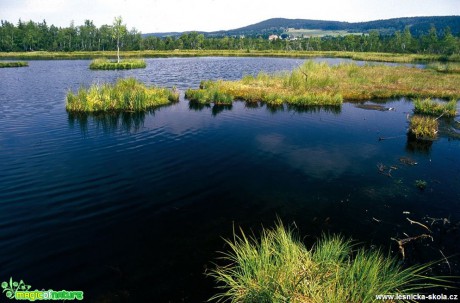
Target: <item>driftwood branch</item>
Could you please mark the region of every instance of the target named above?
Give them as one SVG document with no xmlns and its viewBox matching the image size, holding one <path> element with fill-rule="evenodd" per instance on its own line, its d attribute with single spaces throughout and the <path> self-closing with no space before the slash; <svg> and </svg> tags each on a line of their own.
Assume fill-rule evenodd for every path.
<svg viewBox="0 0 460 303">
<path fill-rule="evenodd" d="M 391 240 L 393 240 L 397 242 L 399 247 L 399 249 L 402 255 L 403 259 L 405 259 L 405 254 L 404 245 L 412 241 L 419 239 L 427 238 L 431 238 L 432 241 L 434 241 L 432 235 L 422 234 L 414 237 L 410 237 L 402 239 L 391 238 Z"/>
<path fill-rule="evenodd" d="M 406 218 L 410 223 L 411 224 L 415 224 L 420 226 L 424 228 L 430 232 L 431 233 L 433 232 L 425 225 L 419 222 L 412 220 L 408 218 Z"/>
<path fill-rule="evenodd" d="M 434 223 L 438 221 L 442 221 L 443 225 L 450 224 L 450 220 L 446 218 L 436 218 L 428 217 L 429 216 L 425 217 L 426 219 L 431 220 L 431 224 L 429 225 L 433 226 Z"/>
</svg>

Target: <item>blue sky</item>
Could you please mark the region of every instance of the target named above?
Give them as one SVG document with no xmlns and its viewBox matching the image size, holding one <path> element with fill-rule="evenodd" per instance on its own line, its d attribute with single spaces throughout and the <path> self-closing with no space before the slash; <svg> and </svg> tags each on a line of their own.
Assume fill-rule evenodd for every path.
<svg viewBox="0 0 460 303">
<path fill-rule="evenodd" d="M 0 19 L 16 23 L 20 18 L 24 21 L 30 20 L 39 21 L 46 20 L 48 24 L 54 24 L 58 26 L 68 26 L 73 19 L 76 25 L 83 24 L 85 19 L 93 20 L 96 25 L 111 24 L 115 16 L 121 15 L 129 28 L 134 27 L 144 33 L 153 32 L 186 31 L 194 30 L 211 31 L 237 28 L 275 17 L 327 20 L 346 21 L 351 22 L 414 16 L 449 15 L 460 15 L 460 0 L 315 0 L 285 0 L 281 1 L 263 0 L 0 0 Z"/>
</svg>

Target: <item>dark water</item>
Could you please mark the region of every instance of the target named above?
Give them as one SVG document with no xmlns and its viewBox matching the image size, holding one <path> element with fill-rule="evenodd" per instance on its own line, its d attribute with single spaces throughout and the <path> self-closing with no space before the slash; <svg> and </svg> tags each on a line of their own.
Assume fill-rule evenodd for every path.
<svg viewBox="0 0 460 303">
<path fill-rule="evenodd" d="M 89 71 L 89 61 L 31 61 L 28 68 L 0 69 L 0 279 L 22 279 L 35 289 L 84 290 L 88 302 L 201 302 L 213 295 L 214 282 L 203 274 L 225 247 L 221 237 L 231 237 L 233 225 L 258 231 L 262 225 L 271 227 L 278 216 L 287 224 L 294 221 L 309 245 L 323 232 L 339 232 L 371 247 L 380 247 L 398 257 L 398 246 L 390 238 L 403 238 L 428 232 L 421 227 L 410 223 L 407 218 L 424 223 L 432 229 L 434 240 L 417 240 L 406 247 L 406 264 L 431 260 L 442 260 L 433 270 L 439 273 L 460 275 L 459 256 L 453 256 L 446 264 L 441 254 L 451 256 L 459 253 L 460 187 L 460 141 L 459 118 L 443 122 L 440 138 L 432 144 L 416 144 L 407 140 L 407 115 L 413 108 L 408 100 L 388 100 L 380 106 L 394 109 L 381 111 L 346 103 L 338 110 L 314 109 L 301 111 L 290 108 L 247 107 L 244 102 L 235 102 L 231 108 L 213 107 L 193 108 L 181 97 L 180 103 L 151 113 L 93 117 L 69 116 L 65 110 L 65 93 L 95 82 L 113 82 L 120 77 L 133 76 L 148 84 L 176 87 L 182 92 L 189 87 L 197 87 L 203 79 L 238 79 L 244 75 L 293 69 L 303 61 L 296 59 L 250 58 L 172 58 L 147 60 L 149 66 L 143 70 L 121 71 Z M 413 166 L 401 164 L 400 157 L 408 157 L 419 163 Z M 427 188 L 422 191 L 416 188 L 415 180 L 426 180 Z M 387 167 L 381 174 L 376 166 L 381 164 Z M 326 59 L 333 65 L 344 60 Z"/>
</svg>

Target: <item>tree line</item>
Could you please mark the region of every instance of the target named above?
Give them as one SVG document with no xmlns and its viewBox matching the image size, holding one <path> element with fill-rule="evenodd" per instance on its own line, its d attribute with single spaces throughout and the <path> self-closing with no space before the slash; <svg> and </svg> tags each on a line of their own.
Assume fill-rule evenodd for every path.
<svg viewBox="0 0 460 303">
<path fill-rule="evenodd" d="M 176 37 L 159 37 L 151 36 L 143 37 L 139 31 L 134 28 L 128 30 L 125 24 L 119 24 L 124 35 L 120 37 L 114 36 L 114 26 L 110 25 L 95 26 L 91 20 L 86 20 L 83 25 L 75 26 L 72 21 L 68 27 L 57 27 L 53 25 L 48 25 L 45 20 L 38 22 L 29 21 L 25 22 L 19 20 L 17 24 L 2 20 L 0 28 L 0 51 L 4 52 L 21 51 L 94 51 L 117 50 L 117 41 L 122 50 L 187 50 L 191 49 L 220 50 L 294 50 L 337 51 L 382 52 L 440 54 L 445 55 L 460 54 L 460 37 L 452 34 L 449 28 L 438 30 L 433 25 L 428 32 L 415 37 L 408 26 L 404 31 L 397 31 L 390 35 L 372 31 L 367 34 L 352 34 L 343 36 L 307 37 L 295 39 L 281 39 L 269 40 L 267 35 L 239 37 L 235 36 L 207 37 L 203 34 L 195 32 L 185 33 Z"/>
</svg>

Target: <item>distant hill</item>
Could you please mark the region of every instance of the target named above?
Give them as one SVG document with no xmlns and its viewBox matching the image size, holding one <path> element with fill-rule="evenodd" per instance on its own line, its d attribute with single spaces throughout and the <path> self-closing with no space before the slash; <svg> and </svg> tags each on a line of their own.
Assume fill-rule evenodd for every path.
<svg viewBox="0 0 460 303">
<path fill-rule="evenodd" d="M 391 34 L 398 30 L 402 31 L 409 25 L 412 34 L 417 36 L 428 32 L 432 24 L 440 31 L 448 26 L 455 35 L 460 34 L 460 16 L 429 16 L 427 17 L 408 17 L 379 20 L 364 22 L 357 22 L 353 23 L 349 22 L 300 19 L 296 19 L 274 18 L 240 28 L 225 31 L 207 32 L 200 32 L 208 36 L 241 36 L 239 35 L 251 36 L 277 34 L 281 34 L 290 28 L 299 29 L 310 29 L 330 31 L 344 31 L 354 33 L 366 33 L 372 30 L 376 30 L 383 34 Z M 178 36 L 183 33 L 153 33 L 151 34 L 145 34 L 145 36 L 151 35 L 158 36 Z"/>
</svg>

